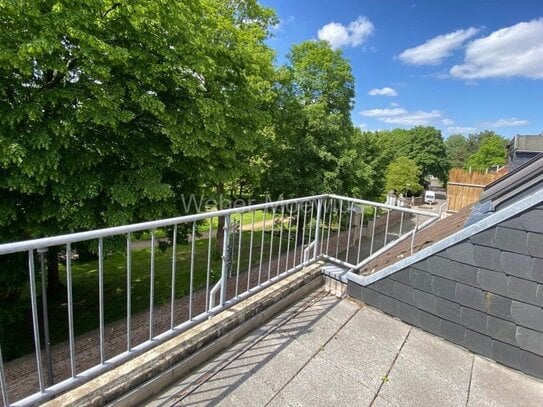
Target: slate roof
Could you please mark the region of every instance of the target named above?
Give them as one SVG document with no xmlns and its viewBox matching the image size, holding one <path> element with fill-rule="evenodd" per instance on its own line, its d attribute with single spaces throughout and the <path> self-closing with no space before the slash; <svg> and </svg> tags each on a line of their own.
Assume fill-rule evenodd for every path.
<svg viewBox="0 0 543 407">
<path fill-rule="evenodd" d="M 473 208 L 473 204 L 465 207 L 456 213 L 443 219 L 441 219 L 416 234 L 413 247 L 413 254 L 432 244 L 462 229 Z M 360 274 L 367 275 L 384 268 L 402 259 L 411 255 L 411 239 L 409 238 L 402 241 L 377 257 L 370 262 L 360 270 Z"/>
</svg>

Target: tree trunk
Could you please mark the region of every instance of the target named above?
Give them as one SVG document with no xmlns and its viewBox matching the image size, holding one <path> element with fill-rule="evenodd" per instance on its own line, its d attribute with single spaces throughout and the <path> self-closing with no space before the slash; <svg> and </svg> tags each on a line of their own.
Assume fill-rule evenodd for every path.
<svg viewBox="0 0 543 407">
<path fill-rule="evenodd" d="M 58 250 L 57 248 L 50 248 L 47 252 L 47 261 L 48 279 L 48 283 L 47 287 L 48 295 L 52 296 L 56 296 L 64 292 L 64 287 L 60 280 L 59 273 Z"/>
</svg>

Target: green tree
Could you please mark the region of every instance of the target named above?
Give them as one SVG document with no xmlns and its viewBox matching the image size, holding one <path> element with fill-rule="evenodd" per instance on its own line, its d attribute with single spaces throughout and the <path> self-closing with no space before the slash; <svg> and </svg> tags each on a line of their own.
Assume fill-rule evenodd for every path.
<svg viewBox="0 0 543 407">
<path fill-rule="evenodd" d="M 452 168 L 460 168 L 464 167 L 470 155 L 467 139 L 461 134 L 453 134 L 446 139 L 445 143 L 447 151 L 447 155 L 450 162 Z"/>
<path fill-rule="evenodd" d="M 484 130 L 477 133 L 473 133 L 468 135 L 467 140 L 467 147 L 470 156 L 478 150 L 480 146 L 482 141 L 487 137 L 492 137 L 498 135 L 493 131 L 488 130 Z"/>
<path fill-rule="evenodd" d="M 398 194 L 402 193 L 408 196 L 417 195 L 423 191 L 423 187 L 418 183 L 422 172 L 420 168 L 415 161 L 401 155 L 388 165 L 386 172 L 386 182 L 385 187 L 387 192 L 393 190 Z"/>
<path fill-rule="evenodd" d="M 484 171 L 491 167 L 504 165 L 506 162 L 506 141 L 500 136 L 494 134 L 485 136 L 481 141 L 478 150 L 470 156 L 465 167 L 480 171 Z"/>
<path fill-rule="evenodd" d="M 400 137 L 398 141 L 398 151 L 397 156 L 405 156 L 413 160 L 421 168 L 421 173 L 419 182 L 423 182 L 424 178 L 430 175 L 436 176 L 443 181 L 447 180 L 450 164 L 447 155 L 447 151 L 440 131 L 430 126 L 417 126 L 405 132 L 403 137 Z"/>
<path fill-rule="evenodd" d="M 245 176 L 252 171 L 251 159 L 259 145 L 262 130 L 269 123 L 270 79 L 273 75 L 273 52 L 265 43 L 270 25 L 276 21 L 273 12 L 253 0 L 145 1 L 116 2 L 103 0 L 59 1 L 46 0 L 38 2 L 0 2 L 0 13 L 0 166 L 0 242 L 17 240 L 183 214 L 182 195 L 217 190 L 223 185 Z M 19 280 L 0 264 L 0 301 L 17 298 L 24 288 L 25 268 L 18 268 Z M 55 291 L 59 284 L 56 249 L 49 250 L 49 288 Z"/>
<path fill-rule="evenodd" d="M 345 154 L 349 147 L 352 134 L 352 124 L 350 118 L 354 95 L 354 80 L 349 62 L 343 57 L 340 50 L 333 50 L 325 41 L 309 41 L 291 47 L 287 65 L 279 69 L 276 76 L 273 127 L 270 131 L 270 141 L 267 151 L 267 164 L 264 186 L 273 196 L 300 196 L 332 191 L 339 192 L 345 191 L 352 175 L 345 173 L 352 170 L 351 153 Z"/>
</svg>

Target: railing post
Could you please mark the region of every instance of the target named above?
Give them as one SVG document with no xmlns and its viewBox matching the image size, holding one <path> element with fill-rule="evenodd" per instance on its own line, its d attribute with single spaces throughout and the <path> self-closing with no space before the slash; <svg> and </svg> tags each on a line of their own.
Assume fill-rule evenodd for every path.
<svg viewBox="0 0 543 407">
<path fill-rule="evenodd" d="M 320 226 L 320 222 L 322 207 L 322 198 L 318 198 L 317 207 L 316 219 L 315 234 L 315 244 L 314 248 L 313 259 L 316 260 L 318 252 L 319 242 L 320 233 L 319 232 Z"/>
<path fill-rule="evenodd" d="M 50 349 L 50 342 L 49 325 L 48 310 L 47 289 L 46 280 L 45 253 L 49 250 L 46 248 L 36 250 L 39 255 L 40 261 L 41 278 L 42 298 L 42 312 L 44 333 L 45 351 L 46 355 L 47 377 L 47 382 L 48 386 L 52 386 L 54 383 L 52 363 L 52 359 Z"/>
<path fill-rule="evenodd" d="M 229 244 L 230 222 L 230 215 L 225 215 L 225 220 L 223 230 L 224 230 L 223 239 L 223 251 L 222 255 L 221 276 L 220 304 L 222 306 L 224 306 L 226 299 L 227 279 L 230 259 L 229 256 Z"/>
<path fill-rule="evenodd" d="M 419 223 L 419 215 L 417 215 L 415 223 L 415 227 L 413 230 L 412 236 L 411 239 L 410 251 L 411 255 L 413 254 L 414 246 L 415 236 L 417 232 Z"/>
</svg>

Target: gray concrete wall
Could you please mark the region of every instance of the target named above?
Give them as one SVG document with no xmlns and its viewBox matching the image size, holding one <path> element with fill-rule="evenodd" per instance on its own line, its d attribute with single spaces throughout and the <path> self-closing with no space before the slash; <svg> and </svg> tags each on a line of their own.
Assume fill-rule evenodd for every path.
<svg viewBox="0 0 543 407">
<path fill-rule="evenodd" d="M 375 283 L 365 287 L 349 282 L 348 294 L 407 322 L 508 366 L 543 379 L 543 206 L 539 206 L 472 237 Z"/>
</svg>

